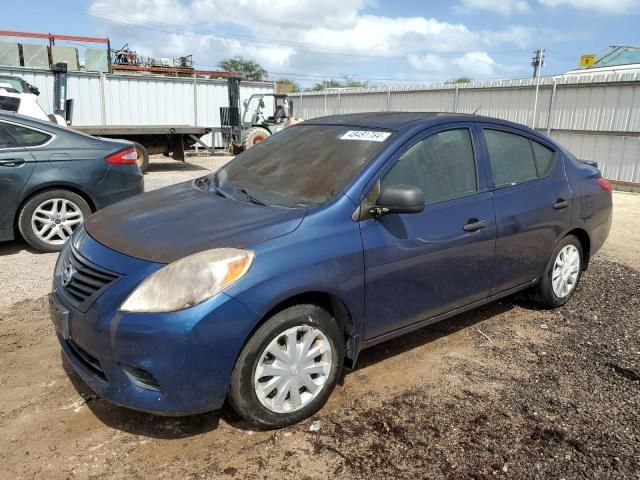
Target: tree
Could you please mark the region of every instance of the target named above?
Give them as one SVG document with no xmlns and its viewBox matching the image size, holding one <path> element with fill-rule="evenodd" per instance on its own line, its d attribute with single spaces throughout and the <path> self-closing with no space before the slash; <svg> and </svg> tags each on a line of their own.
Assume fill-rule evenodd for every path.
<svg viewBox="0 0 640 480">
<path fill-rule="evenodd" d="M 277 91 L 280 93 L 294 93 L 300 91 L 299 85 L 295 82 L 289 79 L 282 79 L 276 81 L 277 87 Z"/>
<path fill-rule="evenodd" d="M 369 86 L 368 82 L 364 81 L 354 80 L 346 80 L 343 84 L 344 87 L 349 88 L 365 88 L 369 87 Z"/>
<path fill-rule="evenodd" d="M 233 56 L 235 57 L 224 59 L 218 63 L 218 67 L 226 71 L 233 72 L 240 77 L 249 80 L 260 81 L 266 78 L 268 73 L 261 65 L 254 61 L 240 56 Z"/>
<path fill-rule="evenodd" d="M 316 84 L 309 90 L 313 91 L 334 88 L 366 88 L 369 86 L 368 82 L 361 81 L 352 79 L 345 76 L 343 82 L 335 79 L 330 79 Z"/>
<path fill-rule="evenodd" d="M 467 77 L 459 77 L 459 78 L 448 81 L 447 83 L 460 84 L 471 83 L 473 80 L 471 78 Z"/>
<path fill-rule="evenodd" d="M 343 86 L 341 82 L 337 80 L 333 79 L 329 79 L 331 80 L 326 80 L 318 83 L 313 86 L 310 90 L 314 91 L 317 90 L 322 90 L 332 88 L 342 88 Z"/>
</svg>

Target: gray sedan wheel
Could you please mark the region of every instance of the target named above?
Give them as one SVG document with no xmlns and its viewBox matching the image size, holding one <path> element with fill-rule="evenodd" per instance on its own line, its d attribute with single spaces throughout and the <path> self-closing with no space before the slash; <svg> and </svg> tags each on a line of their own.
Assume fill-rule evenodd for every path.
<svg viewBox="0 0 640 480">
<path fill-rule="evenodd" d="M 91 213 L 90 207 L 82 197 L 72 192 L 65 190 L 49 190 L 36 195 L 29 200 L 22 208 L 19 218 L 19 229 L 24 239 L 35 249 L 48 252 L 60 251 L 75 229 L 79 227 L 88 217 Z"/>
</svg>

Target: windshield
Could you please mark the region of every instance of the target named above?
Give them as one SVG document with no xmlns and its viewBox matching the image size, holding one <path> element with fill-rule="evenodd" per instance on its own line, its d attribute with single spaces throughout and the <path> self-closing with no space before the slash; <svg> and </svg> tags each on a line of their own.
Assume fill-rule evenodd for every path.
<svg viewBox="0 0 640 480">
<path fill-rule="evenodd" d="M 216 173 L 203 178 L 199 183 L 222 195 L 263 204 L 280 205 L 290 207 L 304 207 L 320 205 L 333 199 L 382 148 L 387 142 L 392 132 L 355 127 L 326 125 L 302 125 L 290 127 L 243 152 Z"/>
<path fill-rule="evenodd" d="M 19 93 L 23 93 L 24 91 L 21 80 L 18 78 L 13 77 L 9 76 L 0 76 L 0 83 L 7 83 L 11 85 L 11 87 L 18 91 Z"/>
</svg>

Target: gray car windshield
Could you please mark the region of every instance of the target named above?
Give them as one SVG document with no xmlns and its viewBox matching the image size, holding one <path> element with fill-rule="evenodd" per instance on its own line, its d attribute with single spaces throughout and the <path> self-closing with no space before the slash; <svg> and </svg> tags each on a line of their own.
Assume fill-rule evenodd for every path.
<svg viewBox="0 0 640 480">
<path fill-rule="evenodd" d="M 391 135 L 390 131 L 345 126 L 325 125 L 297 125 L 288 128 L 248 149 L 217 172 L 200 180 L 197 184 L 221 195 L 260 204 L 293 207 L 306 207 L 319 205 L 332 200 L 383 147 Z"/>
</svg>

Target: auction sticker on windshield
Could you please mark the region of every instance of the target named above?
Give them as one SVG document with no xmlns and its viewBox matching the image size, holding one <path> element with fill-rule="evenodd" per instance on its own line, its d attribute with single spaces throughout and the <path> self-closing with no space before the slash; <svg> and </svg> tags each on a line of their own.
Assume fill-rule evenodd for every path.
<svg viewBox="0 0 640 480">
<path fill-rule="evenodd" d="M 341 140 L 356 140 L 365 141 L 382 142 L 386 140 L 391 134 L 391 132 L 378 131 L 358 130 L 349 130 L 341 135 L 339 138 Z"/>
</svg>

